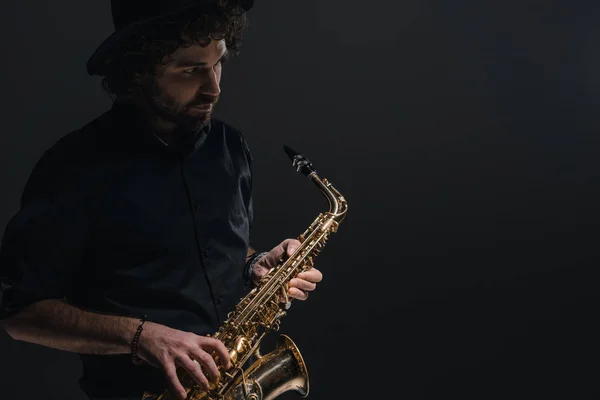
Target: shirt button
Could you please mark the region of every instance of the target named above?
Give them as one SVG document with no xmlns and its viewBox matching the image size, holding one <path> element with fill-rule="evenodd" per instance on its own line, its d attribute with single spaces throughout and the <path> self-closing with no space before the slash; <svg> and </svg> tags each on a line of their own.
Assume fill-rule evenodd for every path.
<svg viewBox="0 0 600 400">
<path fill-rule="evenodd" d="M 218 295 L 215 300 L 217 301 L 215 302 L 219 305 L 221 305 L 223 301 L 223 297 L 220 295 Z"/>
</svg>

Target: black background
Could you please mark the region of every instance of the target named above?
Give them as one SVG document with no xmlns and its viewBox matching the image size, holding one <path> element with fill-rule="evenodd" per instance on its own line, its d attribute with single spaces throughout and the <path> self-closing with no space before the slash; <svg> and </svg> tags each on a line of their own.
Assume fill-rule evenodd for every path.
<svg viewBox="0 0 600 400">
<path fill-rule="evenodd" d="M 600 103 L 600 6 L 591 1 L 370 0 L 256 1 L 241 56 L 225 67 L 222 85 L 223 93 L 216 114 L 245 133 L 256 160 L 255 194 L 256 224 L 253 241 L 264 250 L 301 233 L 327 205 L 316 189 L 292 168 L 281 147 L 284 143 L 305 154 L 348 199 L 349 215 L 316 262 L 325 278 L 306 303 L 296 302 L 281 327 L 300 346 L 311 376 L 311 399 L 365 398 L 422 399 L 462 398 L 485 399 L 599 399 L 598 384 L 598 234 L 598 107 Z M 2 118 L 0 186 L 0 222 L 4 225 L 17 210 L 19 196 L 33 165 L 43 151 L 64 134 L 85 124 L 111 105 L 97 78 L 87 77 L 84 64 L 93 50 L 111 31 L 109 1 L 73 1 L 47 2 L 24 0 L 2 4 Z M 80 373 L 77 356 L 15 341 L 2 332 L 0 343 L 0 399 L 86 399 L 75 383 Z"/>
</svg>

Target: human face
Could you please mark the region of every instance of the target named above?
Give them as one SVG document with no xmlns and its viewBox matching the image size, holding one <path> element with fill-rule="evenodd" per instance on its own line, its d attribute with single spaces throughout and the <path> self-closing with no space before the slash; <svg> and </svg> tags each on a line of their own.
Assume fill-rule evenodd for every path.
<svg viewBox="0 0 600 400">
<path fill-rule="evenodd" d="M 151 106 L 159 119 L 157 123 L 161 129 L 168 130 L 177 129 L 190 132 L 197 132 L 209 122 L 213 108 L 219 99 L 222 63 L 227 54 L 227 50 L 224 40 L 209 40 L 203 46 L 196 44 L 184 47 L 180 47 L 167 58 L 163 64 L 158 67 L 151 94 Z"/>
</svg>

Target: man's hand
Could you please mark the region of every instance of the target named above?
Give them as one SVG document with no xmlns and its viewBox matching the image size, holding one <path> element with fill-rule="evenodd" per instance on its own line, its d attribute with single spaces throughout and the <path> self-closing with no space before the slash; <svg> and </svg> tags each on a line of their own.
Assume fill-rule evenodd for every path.
<svg viewBox="0 0 600 400">
<path fill-rule="evenodd" d="M 279 259 L 285 252 L 290 257 L 300 245 L 299 241 L 295 239 L 286 239 L 277 246 L 270 250 L 267 255 L 263 257 L 256 263 L 252 272 L 252 279 L 254 283 L 258 283 L 263 276 L 276 266 Z M 323 276 L 321 272 L 315 268 L 311 268 L 292 279 L 289 283 L 289 288 L 288 295 L 293 298 L 300 300 L 307 300 L 308 294 L 316 288 L 316 284 L 322 280 Z"/>
<path fill-rule="evenodd" d="M 164 371 L 174 392 L 180 399 L 186 400 L 187 394 L 176 373 L 176 368 L 181 367 L 206 391 L 209 387 L 209 381 L 216 382 L 219 376 L 219 372 L 216 363 L 211 354 L 214 350 L 222 366 L 227 370 L 230 366 L 230 357 L 224 344 L 219 340 L 173 329 L 156 323 L 146 322 L 140 337 L 138 347 L 138 356 L 151 365 Z M 200 366 L 207 372 L 209 377 L 205 376 Z"/>
</svg>

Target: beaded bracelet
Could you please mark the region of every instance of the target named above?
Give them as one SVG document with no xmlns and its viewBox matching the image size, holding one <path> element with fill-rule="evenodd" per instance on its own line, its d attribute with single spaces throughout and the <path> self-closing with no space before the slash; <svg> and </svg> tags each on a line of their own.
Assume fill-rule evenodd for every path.
<svg viewBox="0 0 600 400">
<path fill-rule="evenodd" d="M 143 362 L 143 360 L 137 356 L 137 352 L 138 344 L 141 333 L 142 332 L 144 323 L 148 320 L 147 315 L 144 315 L 139 326 L 138 327 L 136 332 L 131 343 L 131 352 L 132 360 L 133 364 L 137 365 L 141 365 Z"/>
</svg>

